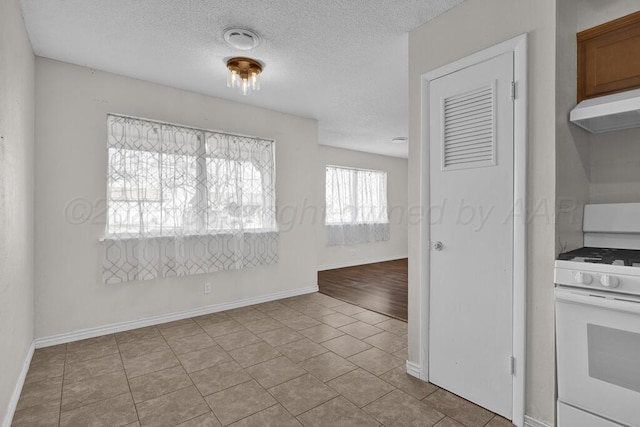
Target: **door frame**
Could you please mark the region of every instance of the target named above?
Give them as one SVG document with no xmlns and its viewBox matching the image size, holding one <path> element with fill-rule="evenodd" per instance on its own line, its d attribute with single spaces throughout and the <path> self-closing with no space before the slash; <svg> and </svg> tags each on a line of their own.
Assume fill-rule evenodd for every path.
<svg viewBox="0 0 640 427">
<path fill-rule="evenodd" d="M 432 80 L 509 52 L 514 53 L 514 78 L 515 86 L 514 115 L 514 181 L 513 266 L 512 354 L 514 359 L 512 414 L 514 424 L 518 427 L 524 426 L 526 358 L 526 252 L 527 246 L 526 221 L 527 124 L 527 34 L 525 33 L 424 74 L 421 77 L 421 143 L 420 172 L 421 188 L 420 201 L 424 211 L 420 223 L 420 251 L 421 255 L 420 272 L 420 293 L 419 306 L 420 318 L 419 331 L 420 365 L 407 362 L 407 372 L 425 381 L 429 381 L 429 324 L 430 254 L 430 167 L 429 96 L 429 85 Z"/>
</svg>

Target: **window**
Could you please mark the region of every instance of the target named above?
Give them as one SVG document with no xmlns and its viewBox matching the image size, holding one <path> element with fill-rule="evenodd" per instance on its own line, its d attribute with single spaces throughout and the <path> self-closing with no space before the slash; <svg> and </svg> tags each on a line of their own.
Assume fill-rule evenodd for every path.
<svg viewBox="0 0 640 427">
<path fill-rule="evenodd" d="M 116 115 L 107 115 L 108 130 L 107 221 L 105 235 L 104 281 L 108 283 L 188 275 L 274 263 L 278 258 L 278 238 L 275 208 L 275 178 L 274 141 L 186 127 Z"/>
<path fill-rule="evenodd" d="M 120 116 L 110 115 L 108 126 L 108 200 L 107 236 L 127 235 L 132 236 L 166 236 L 220 234 L 237 230 L 272 231 L 276 230 L 274 178 L 273 141 L 201 130 Z"/>
<path fill-rule="evenodd" d="M 378 241 L 389 240 L 389 225 L 387 209 L 387 174 L 383 171 L 356 169 L 331 166 L 326 166 L 326 215 L 325 222 L 328 229 L 329 245 L 340 245 L 364 243 Z"/>
</svg>

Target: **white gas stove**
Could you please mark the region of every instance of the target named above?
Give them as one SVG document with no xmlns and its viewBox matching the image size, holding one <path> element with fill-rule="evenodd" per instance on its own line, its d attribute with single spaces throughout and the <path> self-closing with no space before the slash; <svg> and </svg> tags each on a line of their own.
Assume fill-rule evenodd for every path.
<svg viewBox="0 0 640 427">
<path fill-rule="evenodd" d="M 585 205 L 583 230 L 585 247 L 560 254 L 555 264 L 556 302 L 556 338 L 558 385 L 558 427 L 640 427 L 640 203 Z"/>
</svg>

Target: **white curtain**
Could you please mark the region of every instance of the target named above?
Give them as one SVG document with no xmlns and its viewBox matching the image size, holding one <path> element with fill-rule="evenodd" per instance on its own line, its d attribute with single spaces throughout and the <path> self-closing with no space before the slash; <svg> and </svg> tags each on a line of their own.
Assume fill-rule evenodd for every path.
<svg viewBox="0 0 640 427">
<path fill-rule="evenodd" d="M 273 141 L 208 131 L 115 115 L 108 115 L 108 130 L 107 218 L 103 267 L 104 283 L 117 283 L 134 280 L 146 280 L 165 277 L 190 275 L 276 263 L 278 259 L 278 236 L 275 212 L 275 169 Z"/>
<path fill-rule="evenodd" d="M 390 239 L 390 231 L 387 208 L 387 181 L 386 172 L 382 171 L 366 170 L 326 166 L 326 217 L 325 221 L 327 229 L 329 246 L 361 244 L 371 242 L 386 241 Z"/>
</svg>

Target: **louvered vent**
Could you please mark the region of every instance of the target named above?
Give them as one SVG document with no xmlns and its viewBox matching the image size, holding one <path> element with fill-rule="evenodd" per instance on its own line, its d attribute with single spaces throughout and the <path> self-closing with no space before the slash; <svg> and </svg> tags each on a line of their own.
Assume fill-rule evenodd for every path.
<svg viewBox="0 0 640 427">
<path fill-rule="evenodd" d="M 494 97 L 494 86 L 490 85 L 476 90 L 444 99 L 443 106 L 443 157 L 442 162 L 443 170 L 488 166 L 495 166 Z"/>
</svg>

